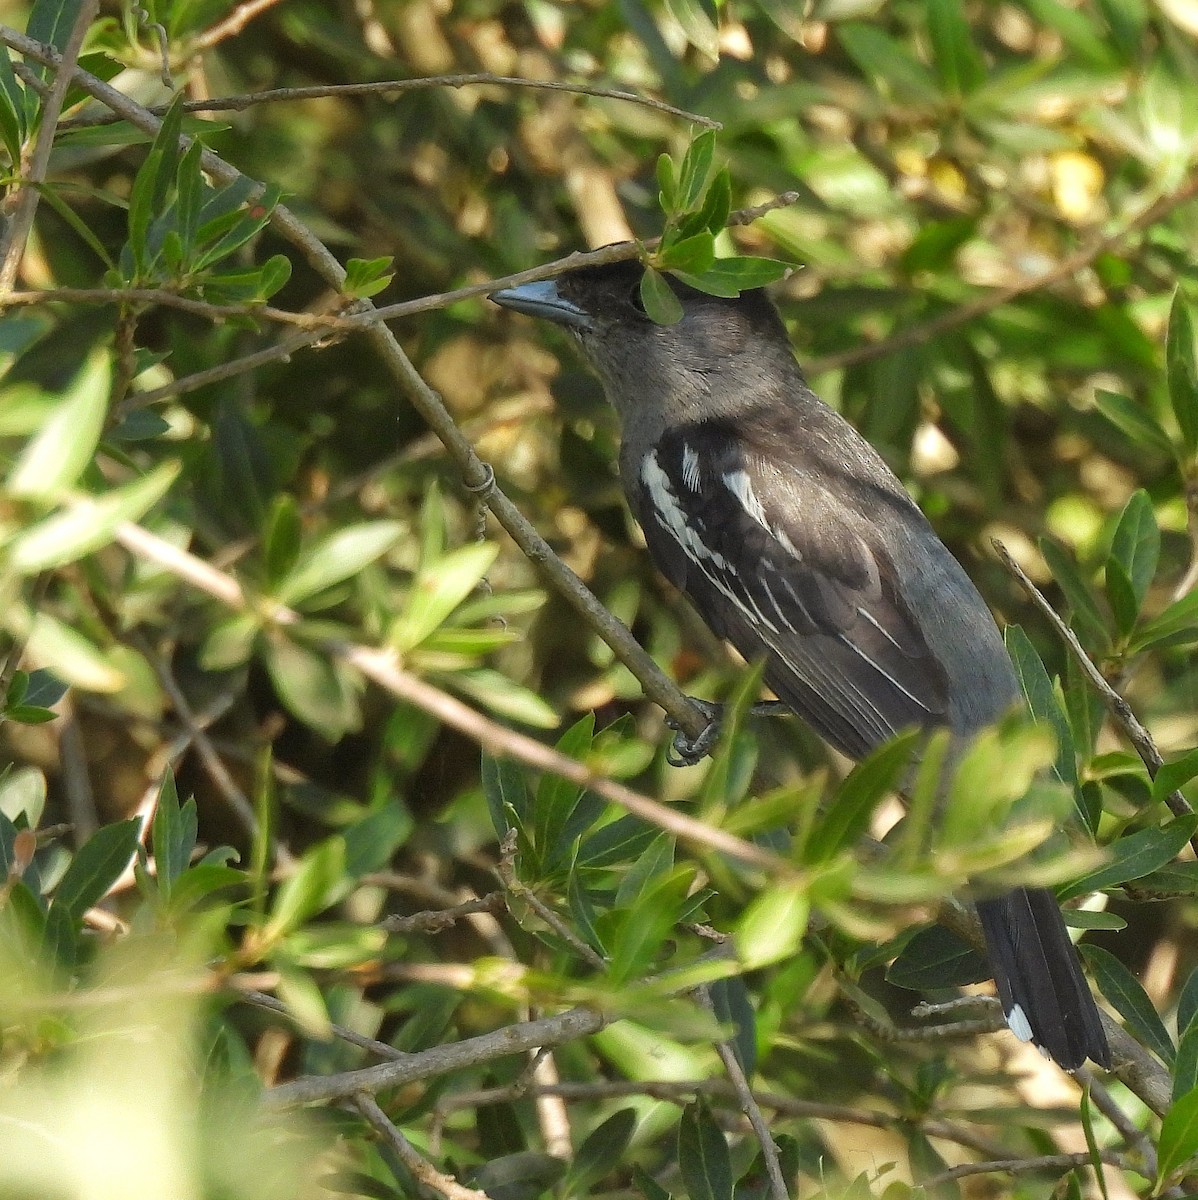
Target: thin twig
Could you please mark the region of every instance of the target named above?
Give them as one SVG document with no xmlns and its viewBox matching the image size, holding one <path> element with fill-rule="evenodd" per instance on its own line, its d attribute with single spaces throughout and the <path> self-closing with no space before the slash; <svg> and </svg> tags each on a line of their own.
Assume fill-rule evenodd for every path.
<svg viewBox="0 0 1198 1200">
<path fill-rule="evenodd" d="M 789 1192 L 782 1170 L 777 1147 L 731 1040 L 722 1038 L 715 1047 L 743 1113 L 747 1118 L 760 1146 L 769 1184 L 769 1191 L 774 1200 L 789 1200 Z M 696 989 L 694 993 L 700 1004 L 715 1017 L 715 1008 L 709 987 L 705 985 Z"/>
<path fill-rule="evenodd" d="M 1155 1145 L 1150 1137 L 1125 1113 L 1107 1088 L 1088 1067 L 1083 1066 L 1074 1071 L 1075 1078 L 1082 1087 L 1087 1089 L 1094 1105 L 1114 1126 L 1128 1147 L 1142 1155 L 1143 1174 L 1153 1178 L 1157 1171 L 1157 1158 Z"/>
<path fill-rule="evenodd" d="M 437 933 L 454 926 L 461 918 L 480 913 L 494 913 L 505 909 L 505 899 L 503 891 L 494 891 L 483 897 L 462 902 L 447 909 L 427 910 L 406 916 L 391 916 L 379 922 L 377 927 L 390 934 L 403 935 L 415 933 Z"/>
<path fill-rule="evenodd" d="M 259 826 L 253 805 L 231 775 L 176 680 L 168 662 L 143 638 L 136 634 L 129 634 L 132 644 L 151 666 L 170 700 L 177 716 L 186 729 L 206 772 L 248 834 L 255 839 L 258 835 Z M 286 861 L 291 857 L 278 844 L 271 846 L 277 860 Z"/>
<path fill-rule="evenodd" d="M 500 859 L 496 869 L 499 878 L 507 892 L 529 906 L 545 924 L 549 926 L 574 952 L 596 971 L 603 972 L 608 963 L 594 948 L 580 939 L 535 893 L 520 880 L 515 870 L 515 832 L 513 828 L 502 843 Z"/>
<path fill-rule="evenodd" d="M 54 66 L 56 73 L 50 92 L 42 104 L 41 121 L 29 166 L 16 186 L 15 206 L 0 239 L 0 295 L 10 292 L 14 286 L 27 239 L 31 231 L 40 195 L 38 187 L 45 179 L 63 102 L 72 81 L 75 65 L 88 30 L 97 13 L 99 0 L 82 0 L 62 55 L 58 59 Z M 13 202 L 10 195 L 5 207 Z"/>
<path fill-rule="evenodd" d="M 1124 732 L 1146 766 L 1150 776 L 1154 779 L 1165 762 L 1149 730 L 1141 723 L 1128 703 L 1106 680 L 1087 654 L 1077 637 L 998 539 L 992 539 L 992 544 L 1005 568 L 1020 582 L 1035 606 L 1048 621 L 1069 650 L 1119 726 Z M 1175 790 L 1163 797 L 1174 816 L 1192 815 L 1193 809 L 1179 791 Z M 1198 854 L 1198 833 L 1189 842 Z"/>
<path fill-rule="evenodd" d="M 210 27 L 190 42 L 189 49 L 193 52 L 201 52 L 213 47 L 223 40 L 239 33 L 254 18 L 281 1 L 279 0 L 245 0 L 226 18 Z"/>
<path fill-rule="evenodd" d="M 373 1097 L 364 1092 L 353 1096 L 352 1104 L 384 1139 L 417 1181 L 450 1200 L 490 1200 L 486 1192 L 460 1185 L 454 1177 L 440 1172 L 418 1152 L 386 1116 Z"/>
<path fill-rule="evenodd" d="M 259 92 L 189 101 L 183 104 L 183 112 L 243 111 L 257 105 L 337 97 L 374 96 L 390 99 L 407 93 L 435 88 L 460 88 L 466 86 L 498 86 L 562 92 L 634 104 L 714 130 L 722 129 L 722 123 L 710 118 L 643 95 L 593 85 L 495 75 L 488 73 L 464 73 L 404 79 L 264 90 Z M 90 113 L 63 123 L 64 129 L 110 124 L 122 116 Z M 168 106 L 158 106 L 145 110 L 156 116 L 165 115 Z M 195 44 L 202 50 L 205 34 Z"/>
<path fill-rule="evenodd" d="M 984 1174 L 997 1174 L 1020 1175 L 1043 1171 L 1056 1170 L 1064 1171 L 1091 1165 L 1090 1152 L 1071 1153 L 963 1164 L 918 1181 L 922 1189 L 929 1189 L 963 1178 Z M 1124 1169 L 1136 1170 L 1120 1154 L 1108 1151 L 1098 1151 L 1102 1162 Z"/>
<path fill-rule="evenodd" d="M 559 1045 L 593 1035 L 605 1027 L 609 1018 L 601 1013 L 583 1008 L 574 1008 L 552 1017 L 510 1025 L 494 1031 L 409 1055 L 405 1061 L 388 1063 L 327 1076 L 306 1076 L 277 1086 L 264 1093 L 263 1104 L 270 1109 L 341 1099 L 363 1092 L 371 1093 L 477 1066 L 501 1058 L 523 1054 L 542 1047 Z"/>
<path fill-rule="evenodd" d="M 389 1061 L 404 1061 L 411 1056 L 381 1041 L 367 1037 L 339 1024 L 330 1022 L 329 1030 L 337 1038 Z M 240 985 L 235 980 L 230 982 L 239 997 L 249 1004 L 296 1021 L 295 1016 L 287 1006 L 275 997 L 247 986 Z"/>
</svg>

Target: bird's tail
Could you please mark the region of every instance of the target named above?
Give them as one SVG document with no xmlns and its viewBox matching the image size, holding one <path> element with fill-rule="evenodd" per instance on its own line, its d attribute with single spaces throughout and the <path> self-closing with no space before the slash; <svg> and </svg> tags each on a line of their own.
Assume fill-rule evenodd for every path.
<svg viewBox="0 0 1198 1200">
<path fill-rule="evenodd" d="M 1022 1040 L 1034 1043 L 1069 1071 L 1081 1066 L 1087 1058 L 1104 1067 L 1110 1066 L 1110 1053 L 1097 1008 L 1054 895 L 1049 890 L 1019 888 L 998 897 L 978 901 L 976 905 L 1001 1003 L 1010 1029 Z"/>
</svg>

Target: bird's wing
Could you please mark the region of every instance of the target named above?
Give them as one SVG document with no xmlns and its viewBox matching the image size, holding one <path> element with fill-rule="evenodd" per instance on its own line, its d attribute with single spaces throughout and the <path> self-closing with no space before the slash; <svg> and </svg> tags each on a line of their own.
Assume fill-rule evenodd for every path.
<svg viewBox="0 0 1198 1200">
<path fill-rule="evenodd" d="M 737 440 L 722 423 L 705 422 L 667 432 L 640 462 L 639 515 L 651 553 L 667 577 L 689 596 L 711 627 L 750 659 L 765 658 L 765 678 L 775 692 L 839 750 L 857 759 L 902 729 L 944 723 L 947 680 L 902 598 L 891 562 L 865 525 L 850 518 L 825 477 L 811 469 L 797 449 Z M 875 498 L 879 504 L 899 502 L 884 493 Z"/>
</svg>

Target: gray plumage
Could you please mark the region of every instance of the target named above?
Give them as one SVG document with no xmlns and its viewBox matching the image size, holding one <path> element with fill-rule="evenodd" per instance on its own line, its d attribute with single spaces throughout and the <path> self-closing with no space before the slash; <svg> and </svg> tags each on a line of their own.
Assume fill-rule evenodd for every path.
<svg viewBox="0 0 1198 1200">
<path fill-rule="evenodd" d="M 622 420 L 621 474 L 627 496 L 658 568 L 691 600 L 710 626 L 750 660 L 764 660 L 765 679 L 777 694 L 835 748 L 857 760 L 904 728 L 946 726 L 964 737 L 995 721 L 1020 700 L 1017 682 L 998 629 L 978 591 L 877 452 L 808 388 L 772 302 L 759 290 L 730 299 L 708 296 L 672 279 L 684 316 L 671 327 L 654 324 L 639 305 L 640 265 L 628 262 L 568 272 L 555 280 L 495 293 L 496 302 L 564 325 L 573 332 Z M 1008 1023 L 1069 1068 L 1109 1058 L 1098 1015 L 1051 892 L 1021 889 L 978 905 Z"/>
</svg>

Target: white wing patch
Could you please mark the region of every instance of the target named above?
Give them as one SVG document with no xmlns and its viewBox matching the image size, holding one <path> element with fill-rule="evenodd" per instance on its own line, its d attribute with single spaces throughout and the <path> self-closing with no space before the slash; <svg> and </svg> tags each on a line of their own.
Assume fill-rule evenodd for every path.
<svg viewBox="0 0 1198 1200">
<path fill-rule="evenodd" d="M 1021 1006 L 1016 1003 L 1006 1015 L 1007 1022 L 1010 1029 L 1019 1040 L 1025 1042 L 1031 1041 L 1034 1035 L 1030 1023 Z"/>
<path fill-rule="evenodd" d="M 774 536 L 774 532 L 768 524 L 763 508 L 753 489 L 748 473 L 740 469 L 723 475 L 722 480 L 729 491 L 733 494 L 750 517 Z"/>
<path fill-rule="evenodd" d="M 701 487 L 700 461 L 698 452 L 689 444 L 685 444 L 683 448 L 683 455 L 682 466 L 684 482 L 691 491 L 698 494 Z"/>
<path fill-rule="evenodd" d="M 658 461 L 656 452 L 652 452 L 642 459 L 640 475 L 656 516 L 688 557 L 723 595 L 746 615 L 752 624 L 760 624 L 776 635 L 779 631 L 779 625 L 765 616 L 750 591 L 743 594 L 730 586 L 728 580 L 734 574 L 728 559 L 716 551 L 704 541 L 699 530 L 692 524 L 673 489 L 669 476 Z"/>
</svg>

